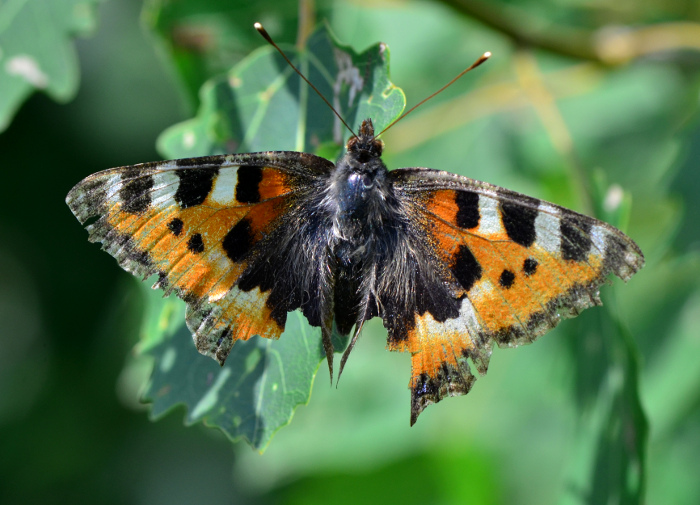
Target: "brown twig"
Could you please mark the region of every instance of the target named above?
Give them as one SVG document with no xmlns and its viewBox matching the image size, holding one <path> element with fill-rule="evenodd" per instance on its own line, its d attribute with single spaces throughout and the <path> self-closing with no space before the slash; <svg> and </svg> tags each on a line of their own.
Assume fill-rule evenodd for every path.
<svg viewBox="0 0 700 505">
<path fill-rule="evenodd" d="M 314 0 L 299 0 L 299 19 L 296 46 L 298 50 L 303 50 L 306 46 L 306 41 L 313 31 L 316 24 L 316 13 Z"/>
<path fill-rule="evenodd" d="M 538 47 L 559 54 L 580 59 L 602 62 L 595 45 L 595 32 L 572 27 L 560 27 L 553 25 L 547 25 L 546 30 L 540 29 L 543 25 L 542 20 L 517 7 L 500 3 L 496 6 L 480 0 L 441 0 L 446 4 L 511 38 L 517 45 Z"/>
<path fill-rule="evenodd" d="M 500 3 L 496 6 L 483 0 L 442 0 L 445 4 L 509 37 L 519 46 L 543 49 L 561 55 L 612 66 L 623 64 L 642 56 L 655 53 L 682 49 L 700 51 L 700 23 L 682 21 L 651 25 L 638 28 L 626 27 L 604 27 L 590 30 L 569 26 L 546 23 L 541 19 L 516 6 Z"/>
</svg>

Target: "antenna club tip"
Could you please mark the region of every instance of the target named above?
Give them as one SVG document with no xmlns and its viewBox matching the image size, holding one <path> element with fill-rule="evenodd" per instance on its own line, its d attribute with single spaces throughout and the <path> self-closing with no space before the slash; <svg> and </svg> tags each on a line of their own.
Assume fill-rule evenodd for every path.
<svg viewBox="0 0 700 505">
<path fill-rule="evenodd" d="M 254 27 L 259 33 L 264 38 L 271 44 L 274 46 L 276 46 L 267 32 L 264 28 L 261 23 L 255 21 L 254 26 Z"/>
<path fill-rule="evenodd" d="M 487 59 L 491 57 L 492 55 L 492 54 L 489 50 L 482 55 L 483 60 L 484 59 Z"/>
</svg>

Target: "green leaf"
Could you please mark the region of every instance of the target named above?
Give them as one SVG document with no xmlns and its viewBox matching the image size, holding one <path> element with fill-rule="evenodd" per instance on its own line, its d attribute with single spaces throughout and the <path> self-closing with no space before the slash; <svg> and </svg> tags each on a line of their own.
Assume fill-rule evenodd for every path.
<svg viewBox="0 0 700 505">
<path fill-rule="evenodd" d="M 158 148 L 165 157 L 175 158 L 232 152 L 250 152 L 272 150 L 291 150 L 329 154 L 327 143 L 334 143 L 338 154 L 349 133 L 319 96 L 288 66 L 274 48 L 265 45 L 225 75 L 207 82 L 201 90 L 201 106 L 196 118 L 176 125 L 165 131 L 158 141 Z M 384 45 L 378 44 L 359 54 L 337 42 L 325 28 L 311 35 L 305 51 L 286 48 L 286 54 L 332 104 L 350 126 L 356 129 L 363 119 L 372 118 L 378 131 L 399 115 L 405 104 L 403 92 L 388 80 L 389 51 Z"/>
<path fill-rule="evenodd" d="M 311 327 L 299 311 L 289 314 L 284 334 L 277 341 L 257 337 L 236 344 L 223 367 L 196 352 L 189 330 L 185 329 L 182 302 L 150 295 L 140 349 L 141 353 L 154 357 L 156 363 L 145 397 L 153 402 L 152 415 L 156 418 L 179 403 L 187 406 L 187 423 L 205 420 L 208 425 L 218 427 L 232 439 L 245 438 L 255 449 L 264 450 L 274 433 L 289 422 L 297 406 L 308 402 L 313 381 L 320 361 L 325 358 L 319 328 Z M 227 74 L 206 84 L 202 92 L 202 105 L 196 118 L 170 128 L 160 139 L 161 151 L 173 158 L 226 152 L 233 143 L 244 151 L 267 150 L 317 150 L 327 153 L 331 144 L 339 151 L 347 132 L 324 103 L 288 66 L 272 48 L 265 47 L 257 51 Z M 353 125 L 370 116 L 379 129 L 401 113 L 404 105 L 403 93 L 388 80 L 388 48 L 376 44 L 360 55 L 336 42 L 323 28 L 309 38 L 307 51 L 299 52 L 290 49 L 289 55 L 309 78 L 334 104 L 348 122 Z M 336 335 L 333 344 L 339 352 L 348 343 Z"/>
<path fill-rule="evenodd" d="M 642 407 L 639 391 L 639 354 L 631 333 L 618 319 L 615 301 L 609 296 L 606 300 L 606 310 L 592 311 L 581 316 L 575 321 L 577 337 L 568 340 L 575 362 L 574 370 L 577 376 L 574 382 L 578 401 L 578 436 L 571 455 L 567 490 L 565 503 L 599 503 L 610 500 L 623 504 L 642 503 L 645 489 L 646 456 L 648 441 L 648 423 Z"/>
<path fill-rule="evenodd" d="M 65 102 L 71 99 L 77 91 L 79 74 L 76 52 L 71 42 L 72 36 L 88 34 L 95 27 L 94 4 L 102 0 L 9 0 L 0 3 L 0 91 L 0 131 L 6 129 L 15 113 L 23 101 L 36 90 L 44 91 L 56 101 Z"/>
</svg>

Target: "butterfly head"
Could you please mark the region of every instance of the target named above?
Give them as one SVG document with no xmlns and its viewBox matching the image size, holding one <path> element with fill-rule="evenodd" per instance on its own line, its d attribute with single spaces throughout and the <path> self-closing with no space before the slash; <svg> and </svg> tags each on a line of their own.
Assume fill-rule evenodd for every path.
<svg viewBox="0 0 700 505">
<path fill-rule="evenodd" d="M 361 220 L 366 222 L 376 216 L 379 211 L 379 206 L 385 205 L 386 200 L 391 190 L 387 177 L 388 171 L 381 158 L 383 147 L 382 141 L 376 138 L 371 119 L 365 119 L 362 124 L 357 135 L 353 136 L 347 143 L 347 152 L 338 162 L 335 170 L 330 180 L 326 202 L 337 219 Z M 346 224 L 345 229 L 350 225 Z"/>
<path fill-rule="evenodd" d="M 374 128 L 371 119 L 365 119 L 360 127 L 359 134 L 350 138 L 346 146 L 347 152 L 353 154 L 362 162 L 366 162 L 373 158 L 379 158 L 383 150 L 383 142 L 375 137 L 374 132 Z"/>
</svg>

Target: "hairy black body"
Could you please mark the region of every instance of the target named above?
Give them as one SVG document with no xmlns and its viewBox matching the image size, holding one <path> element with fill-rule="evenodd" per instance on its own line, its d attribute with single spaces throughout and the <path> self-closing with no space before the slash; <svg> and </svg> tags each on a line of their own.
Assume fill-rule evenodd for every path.
<svg viewBox="0 0 700 505">
<path fill-rule="evenodd" d="M 377 305 L 385 297 L 378 285 L 378 272 L 394 261 L 393 254 L 406 239 L 408 226 L 390 180 L 388 171 L 381 159 L 383 143 L 375 138 L 371 121 L 367 120 L 362 124 L 359 134 L 348 142 L 346 153 L 337 164 L 329 179 L 321 207 L 328 213 L 331 222 L 330 261 L 334 268 L 330 269 L 328 282 L 334 285 L 336 295 L 333 300 L 336 325 L 341 334 L 347 334 L 354 324 L 355 332 L 342 358 L 340 373 L 356 341 L 364 322 L 381 312 Z M 332 347 L 329 329 L 324 329 L 324 346 L 332 375 Z"/>
</svg>

